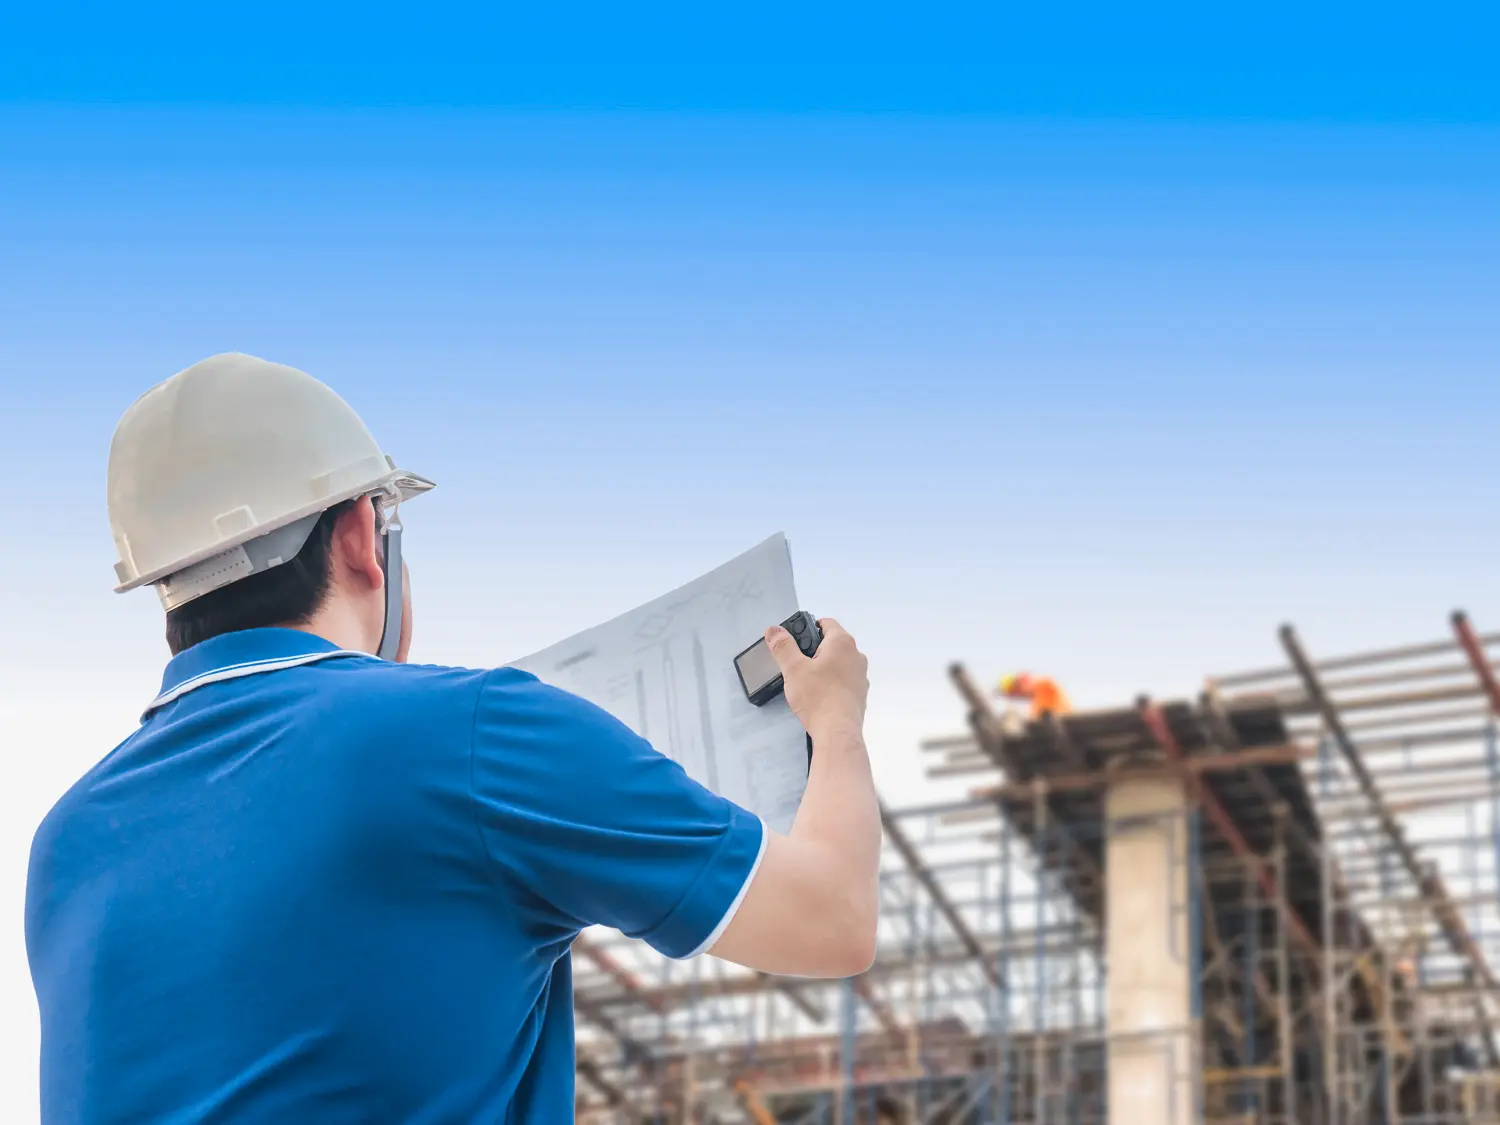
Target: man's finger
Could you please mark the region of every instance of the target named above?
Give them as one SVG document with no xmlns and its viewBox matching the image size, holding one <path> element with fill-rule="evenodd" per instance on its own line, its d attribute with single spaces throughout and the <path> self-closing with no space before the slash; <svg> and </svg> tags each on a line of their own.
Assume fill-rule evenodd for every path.
<svg viewBox="0 0 1500 1125">
<path fill-rule="evenodd" d="M 783 674 L 797 661 L 806 659 L 790 632 L 779 626 L 772 626 L 766 631 L 765 638 L 769 648 Z"/>
<path fill-rule="evenodd" d="M 835 618 L 819 618 L 818 623 L 823 635 L 824 642 L 836 638 L 852 641 L 850 635 Z"/>
</svg>

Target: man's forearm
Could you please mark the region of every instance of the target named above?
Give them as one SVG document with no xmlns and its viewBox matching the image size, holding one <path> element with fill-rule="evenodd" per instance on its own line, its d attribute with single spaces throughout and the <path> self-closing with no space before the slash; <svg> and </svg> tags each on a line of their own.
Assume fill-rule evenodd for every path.
<svg viewBox="0 0 1500 1125">
<path fill-rule="evenodd" d="M 880 808 L 865 743 L 857 725 L 831 725 L 812 732 L 814 749 L 806 791 L 790 834 L 793 839 L 817 847 L 829 865 L 840 897 L 848 896 L 850 907 L 873 929 L 878 908 L 878 881 L 882 834 Z"/>
<path fill-rule="evenodd" d="M 825 638 L 816 658 L 805 657 L 785 629 L 769 629 L 766 637 L 784 677 L 787 701 L 813 738 L 812 762 L 804 796 L 790 832 L 785 837 L 768 831 L 756 874 L 713 950 L 727 959 L 769 973 L 825 977 L 863 974 L 874 958 L 879 901 L 879 866 L 882 836 L 881 811 L 862 734 L 862 723 L 868 687 L 865 659 L 836 620 L 821 619 Z"/>
</svg>

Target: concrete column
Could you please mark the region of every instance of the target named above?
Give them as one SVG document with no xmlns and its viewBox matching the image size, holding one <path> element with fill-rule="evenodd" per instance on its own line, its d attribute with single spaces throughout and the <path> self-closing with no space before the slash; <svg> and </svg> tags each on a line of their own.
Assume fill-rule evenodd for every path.
<svg viewBox="0 0 1500 1125">
<path fill-rule="evenodd" d="M 1122 1125 L 1193 1125 L 1197 1083 L 1192 1004 L 1195 961 L 1190 946 L 1188 802 L 1181 778 L 1159 767 L 1133 766 L 1119 773 L 1107 787 L 1105 805 L 1105 846 L 1108 1066 L 1108 1121 Z"/>
</svg>

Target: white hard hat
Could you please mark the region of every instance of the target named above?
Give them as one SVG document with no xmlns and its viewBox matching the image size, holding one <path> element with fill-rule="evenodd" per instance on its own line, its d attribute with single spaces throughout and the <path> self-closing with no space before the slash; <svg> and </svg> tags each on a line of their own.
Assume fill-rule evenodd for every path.
<svg viewBox="0 0 1500 1125">
<path fill-rule="evenodd" d="M 432 482 L 396 468 L 352 409 L 328 387 L 301 371 L 243 354 L 224 354 L 202 360 L 151 389 L 128 409 L 115 430 L 108 464 L 108 509 L 118 555 L 118 593 L 154 583 L 169 610 L 232 582 L 288 561 L 297 554 L 322 512 L 344 501 L 364 496 L 383 497 L 385 508 L 434 487 Z"/>
</svg>

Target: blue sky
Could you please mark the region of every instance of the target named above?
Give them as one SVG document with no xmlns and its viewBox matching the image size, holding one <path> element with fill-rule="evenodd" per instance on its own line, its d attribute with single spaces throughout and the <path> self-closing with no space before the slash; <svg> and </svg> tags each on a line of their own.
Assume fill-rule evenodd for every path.
<svg viewBox="0 0 1500 1125">
<path fill-rule="evenodd" d="M 677 2 L 646 5 L 560 4 L 311 5 L 275 2 L 204 5 L 180 2 L 145 5 L 13 4 L 0 19 L 0 96 L 8 100 L 529 108 L 964 114 L 1355 120 L 1493 120 L 1500 100 L 1491 65 L 1495 17 L 1477 4 L 1431 3 L 1422 6 L 1276 3 L 1235 7 L 1195 4 L 854 4 L 717 6 Z"/>
<path fill-rule="evenodd" d="M 0 581 L 11 594 L 0 721 L 8 756 L 0 894 L 17 912 L 30 830 L 62 788 L 129 730 L 165 658 L 155 598 L 114 596 L 102 483 L 111 427 L 137 393 L 209 353 L 243 349 L 306 368 L 343 392 L 397 457 L 441 484 L 407 512 L 422 660 L 498 664 L 663 591 L 780 529 L 790 533 L 804 603 L 846 619 L 872 655 L 871 741 L 887 788 L 914 793 L 916 738 L 962 725 L 943 667 L 959 657 L 987 678 L 1020 666 L 1055 674 L 1088 705 L 1196 690 L 1203 674 L 1274 661 L 1284 619 L 1319 653 L 1438 637 L 1456 605 L 1500 629 L 1495 452 L 1500 431 L 1500 87 L 1482 56 L 1495 30 L 1477 13 L 1430 4 L 1405 15 L 1257 8 L 1257 18 L 1055 6 L 1014 16 L 916 8 L 710 14 L 686 7 L 619 14 L 582 8 L 392 17 L 263 5 L 118 10 L 8 5 L 0 17 L 0 466 L 7 483 Z M 33 1114 L 30 1038 L 4 1056 L 5 1121 Z M 31 993 L 17 943 L 0 946 L 0 998 L 26 1012 Z"/>
<path fill-rule="evenodd" d="M 110 427 L 139 390 L 209 352 L 236 347 L 302 365 L 343 390 L 397 454 L 443 483 L 410 519 L 453 606 L 496 570 L 495 618 L 428 612 L 423 636 L 469 636 L 467 659 L 499 658 L 668 584 L 784 525 L 826 603 L 868 594 L 868 629 L 906 630 L 885 591 L 943 606 L 944 632 L 912 632 L 913 658 L 1040 662 L 1118 695 L 1158 681 L 1127 678 L 1088 627 L 1057 649 L 1056 614 L 1106 622 L 1173 614 L 1226 627 L 1173 655 L 1197 674 L 1268 646 L 1283 614 L 1348 612 L 1365 622 L 1366 595 L 1422 608 L 1435 629 L 1450 603 L 1483 596 L 1494 540 L 1481 514 L 1495 497 L 1484 465 L 1494 436 L 1499 154 L 1491 128 L 1477 125 L 1101 122 L 699 114 L 28 107 L 3 112 L 1 325 L 20 405 L 2 422 L 11 474 L 43 481 L 9 502 L 70 553 L 9 560 L 64 607 L 108 577 L 100 483 Z M 58 620 L 36 642 L 74 653 L 81 638 Z M 100 594 L 103 613 L 141 605 Z M 529 616 L 554 597 L 559 620 Z"/>
</svg>

